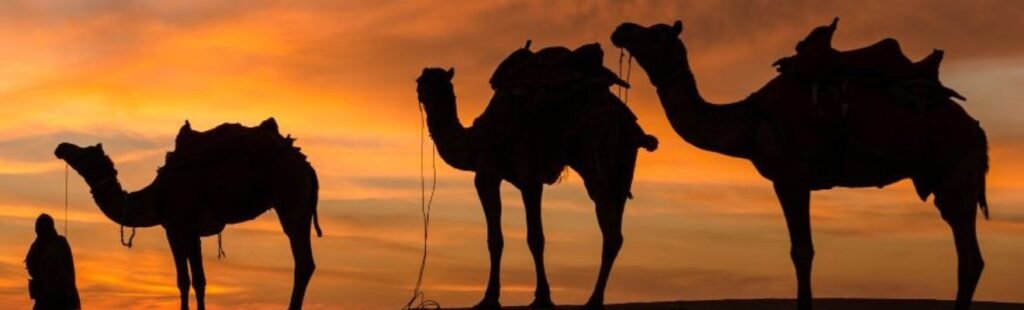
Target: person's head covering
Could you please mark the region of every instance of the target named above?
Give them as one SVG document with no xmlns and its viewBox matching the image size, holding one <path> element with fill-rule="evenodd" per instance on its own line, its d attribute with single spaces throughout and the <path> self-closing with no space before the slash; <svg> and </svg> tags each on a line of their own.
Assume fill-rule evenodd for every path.
<svg viewBox="0 0 1024 310">
<path fill-rule="evenodd" d="M 38 217 L 36 222 L 35 229 L 37 237 L 49 237 L 56 236 L 57 232 L 55 228 L 55 224 L 53 219 L 50 215 L 43 213 Z"/>
</svg>

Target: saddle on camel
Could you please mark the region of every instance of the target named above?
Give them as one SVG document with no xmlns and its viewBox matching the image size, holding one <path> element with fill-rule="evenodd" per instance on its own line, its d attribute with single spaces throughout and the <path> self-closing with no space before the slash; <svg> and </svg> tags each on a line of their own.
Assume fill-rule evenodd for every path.
<svg viewBox="0 0 1024 310">
<path fill-rule="evenodd" d="M 474 122 L 473 126 L 478 134 L 490 137 L 483 147 L 496 149 L 498 156 L 517 160 L 494 159 L 509 165 L 498 165 L 521 171 L 542 171 L 539 178 L 548 185 L 557 181 L 565 167 L 567 146 L 572 137 L 585 122 L 595 120 L 595 116 L 607 113 L 621 115 L 625 120 L 634 124 L 631 134 L 647 149 L 655 149 L 657 142 L 653 137 L 647 135 L 636 122 L 637 118 L 623 102 L 609 91 L 609 87 L 616 85 L 629 88 L 629 84 L 603 65 L 603 52 L 599 44 L 587 44 L 573 50 L 563 47 L 548 47 L 535 52 L 530 50 L 531 41 L 527 41 L 525 46 L 515 51 L 499 64 L 489 81 L 494 92 L 494 96 L 484 111 Z"/>
<path fill-rule="evenodd" d="M 837 28 L 838 18 L 834 18 L 830 25 L 815 28 L 804 40 L 797 43 L 795 56 L 785 57 L 773 63 L 780 73 L 794 75 L 806 80 L 840 82 L 844 79 L 858 78 L 865 79 L 877 79 L 889 84 L 896 90 L 905 90 L 912 89 L 918 95 L 927 95 L 966 100 L 963 96 L 941 84 L 938 78 L 938 71 L 944 52 L 937 49 L 920 61 L 914 62 L 904 55 L 897 40 L 891 38 L 887 38 L 866 47 L 845 51 L 838 51 L 831 46 L 832 37 Z M 930 100 L 915 100 L 925 104 Z"/>
<path fill-rule="evenodd" d="M 845 51 L 838 51 L 832 47 L 832 37 L 837 27 L 838 17 L 831 24 L 813 29 L 807 37 L 796 45 L 796 55 L 785 57 L 772 64 L 780 73 L 779 78 L 806 91 L 799 102 L 786 107 L 762 107 L 768 109 L 803 109 L 798 114 L 809 115 L 802 120 L 792 120 L 778 129 L 789 132 L 791 143 L 818 141 L 829 146 L 817 151 L 809 149 L 798 155 L 813 159 L 823 172 L 820 187 L 830 187 L 834 185 L 831 179 L 850 172 L 847 162 L 848 157 L 869 158 L 892 162 L 921 163 L 935 151 L 926 147 L 934 138 L 932 124 L 940 123 L 948 114 L 936 111 L 944 111 L 948 105 L 957 105 L 951 98 L 967 100 L 955 91 L 946 87 L 939 81 L 938 72 L 944 51 L 936 49 L 920 61 L 914 63 L 904 55 L 896 39 L 887 38 L 866 47 Z M 892 120 L 915 114 L 911 121 L 892 122 Z M 882 144 L 876 141 L 904 141 L 898 144 Z M 884 135 L 893 139 L 875 139 Z"/>
<path fill-rule="evenodd" d="M 198 188 L 201 183 L 231 197 L 244 197 L 253 201 L 216 201 L 217 195 L 206 193 L 199 194 L 207 203 L 222 207 L 199 210 L 197 216 L 194 220 L 198 222 L 197 227 L 202 235 L 218 234 L 223 230 L 226 224 L 257 216 L 264 211 L 257 208 L 236 214 L 232 212 L 249 209 L 236 206 L 263 205 L 267 201 L 256 201 L 265 198 L 261 193 L 270 192 L 271 181 L 277 178 L 279 168 L 268 164 L 282 162 L 306 162 L 306 158 L 299 148 L 294 146 L 295 138 L 282 136 L 274 119 L 270 118 L 255 127 L 248 127 L 235 123 L 226 123 L 206 131 L 197 131 L 192 129 L 188 121 L 180 128 L 175 140 L 175 150 L 167 153 L 165 165 L 159 168 L 158 173 L 170 179 L 187 178 L 196 180 L 187 182 Z M 240 182 L 237 180 L 248 180 L 256 183 Z"/>
</svg>

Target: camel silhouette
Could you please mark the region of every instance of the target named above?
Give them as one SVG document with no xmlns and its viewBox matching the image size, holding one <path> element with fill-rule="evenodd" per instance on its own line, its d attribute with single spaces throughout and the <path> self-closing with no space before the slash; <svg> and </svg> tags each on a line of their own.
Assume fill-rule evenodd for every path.
<svg viewBox="0 0 1024 310">
<path fill-rule="evenodd" d="M 475 172 L 474 183 L 486 217 L 490 266 L 489 278 L 484 296 L 475 308 L 500 308 L 500 262 L 504 245 L 501 224 L 500 184 L 503 179 L 521 190 L 527 222 L 527 242 L 535 263 L 536 281 L 535 298 L 530 306 L 536 308 L 549 308 L 553 306 L 543 261 L 544 239 L 541 217 L 542 184 L 554 184 L 567 164 L 580 175 L 595 208 L 603 239 L 602 261 L 594 290 L 587 304 L 589 308 L 603 308 L 604 291 L 614 261 L 623 243 L 621 228 L 624 207 L 630 191 L 638 148 L 656 149 L 657 139 L 643 133 L 631 111 L 609 91 L 609 85 L 626 83 L 601 65 L 603 53 L 597 44 L 586 45 L 573 51 L 560 47 L 547 48 L 534 53 L 527 47 L 517 50 L 499 66 L 491 80 L 495 93 L 483 114 L 468 129 L 461 124 L 457 112 L 453 83 L 454 69 L 425 68 L 418 80 L 418 97 L 427 116 L 427 126 L 443 160 L 456 169 Z"/>
<path fill-rule="evenodd" d="M 832 49 L 831 40 L 836 24 L 817 28 L 797 46 L 797 55 L 776 62 L 782 73 L 747 98 L 733 104 L 712 104 L 705 101 L 698 91 L 683 42 L 679 37 L 684 27 L 678 20 L 673 26 L 662 24 L 646 27 L 630 23 L 621 24 L 611 36 L 614 45 L 628 50 L 647 73 L 658 94 L 673 129 L 686 141 L 701 149 L 751 160 L 760 174 L 772 181 L 786 219 L 791 241 L 791 254 L 798 282 L 798 309 L 811 309 L 811 268 L 814 252 L 811 236 L 809 211 L 810 191 L 836 187 L 882 187 L 910 177 L 922 201 L 933 194 L 942 218 L 951 226 L 958 256 L 958 288 L 955 309 L 968 309 L 984 265 L 975 231 L 977 208 L 988 214 L 985 198 L 985 177 L 988 167 L 987 143 L 983 129 L 951 97 L 963 98 L 938 82 L 938 66 L 942 55 L 939 50 L 917 64 L 906 60 L 895 40 L 887 39 L 866 48 L 842 52 Z"/>
<path fill-rule="evenodd" d="M 90 188 L 95 202 L 107 218 L 123 226 L 134 227 L 163 226 L 174 258 L 182 309 L 187 309 L 190 280 L 188 267 L 191 267 L 191 284 L 195 291 L 198 308 L 205 309 L 205 274 L 203 269 L 200 237 L 218 234 L 228 225 L 252 220 L 273 207 L 290 242 L 295 264 L 293 289 L 289 309 L 301 309 L 307 285 L 315 269 L 310 242 L 310 228 L 312 220 L 318 236 L 322 235 L 317 218 L 318 183 L 315 171 L 298 148 L 293 147 L 293 139 L 280 136 L 275 119 L 271 118 L 252 128 L 236 124 L 224 124 L 206 132 L 193 131 L 188 121 L 179 131 L 174 151 L 167 154 L 165 166 L 160 168 L 154 181 L 143 189 L 129 193 L 122 188 L 112 161 L 104 152 L 101 144 L 85 147 L 62 142 L 55 150 L 55 155 L 66 162 L 85 179 Z"/>
</svg>

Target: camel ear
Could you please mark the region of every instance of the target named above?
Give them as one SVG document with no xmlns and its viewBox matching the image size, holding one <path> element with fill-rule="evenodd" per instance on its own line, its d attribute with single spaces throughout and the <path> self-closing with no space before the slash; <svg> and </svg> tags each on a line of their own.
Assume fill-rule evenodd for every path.
<svg viewBox="0 0 1024 310">
<path fill-rule="evenodd" d="M 102 143 L 97 143 L 97 145 L 96 146 L 98 150 L 103 151 L 103 147 Z"/>
<path fill-rule="evenodd" d="M 681 21 L 682 20 L 678 20 L 673 24 L 672 28 L 675 35 L 679 35 L 682 31 L 683 29 L 683 25 Z"/>
<path fill-rule="evenodd" d="M 455 73 L 455 71 L 454 67 L 452 67 L 446 71 L 446 77 L 450 80 L 452 79 Z"/>
</svg>

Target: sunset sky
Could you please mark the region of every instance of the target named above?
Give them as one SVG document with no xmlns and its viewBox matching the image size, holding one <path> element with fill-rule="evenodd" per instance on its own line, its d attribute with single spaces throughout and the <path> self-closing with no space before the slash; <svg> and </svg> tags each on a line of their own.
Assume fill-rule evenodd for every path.
<svg viewBox="0 0 1024 310">
<path fill-rule="evenodd" d="M 317 269 L 305 299 L 310 309 L 396 309 L 405 304 L 415 283 L 421 248 L 419 161 L 420 121 L 414 81 L 424 66 L 457 67 L 454 79 L 462 122 L 468 125 L 483 109 L 492 92 L 486 81 L 500 60 L 531 38 L 535 47 L 601 43 L 608 68 L 617 69 L 618 53 L 608 38 L 616 25 L 628 21 L 647 25 L 683 20 L 690 61 L 704 96 L 715 103 L 737 100 L 756 90 L 777 73 L 769 64 L 792 51 L 810 29 L 841 17 L 833 46 L 850 50 L 892 36 L 912 59 L 922 58 L 935 47 L 947 51 L 940 79 L 970 100 L 961 104 L 989 133 L 991 161 L 987 190 L 993 219 L 977 223 L 987 266 L 976 295 L 979 300 L 1024 302 L 1024 162 L 1024 39 L 1024 1 L 999 1 L 739 1 L 236 1 L 0 1 L 0 178 L 0 309 L 29 308 L 24 257 L 33 238 L 34 218 L 44 211 L 63 223 L 65 165 L 52 155 L 57 143 L 102 144 L 115 161 L 124 186 L 132 191 L 150 183 L 185 119 L 200 131 L 228 121 L 251 125 L 275 116 L 282 133 L 293 135 L 320 175 L 320 218 L 325 237 L 312 240 Z M 794 298 L 795 286 L 784 219 L 768 182 L 760 177 L 749 162 L 698 150 L 673 133 L 644 72 L 634 64 L 629 104 L 645 129 L 662 140 L 659 151 L 640 155 L 633 192 L 624 221 L 625 243 L 607 289 L 608 302 L 739 298 Z M 812 222 L 815 243 L 814 288 L 817 297 L 955 298 L 956 260 L 951 233 L 932 204 L 919 201 L 908 181 L 883 189 L 841 189 L 813 193 Z M 77 265 L 77 281 L 85 309 L 172 309 L 178 302 L 173 263 L 162 228 L 140 229 L 133 250 L 119 245 L 118 226 L 99 213 L 82 178 L 71 171 L 68 233 Z M 473 190 L 471 173 L 454 170 L 438 160 L 438 187 L 431 229 L 431 249 L 424 284 L 426 295 L 447 307 L 473 305 L 482 295 L 488 266 L 484 218 Z M 218 261 L 216 237 L 203 242 L 210 309 L 279 309 L 287 305 L 292 283 L 292 260 L 286 239 L 272 211 L 254 221 L 227 227 L 222 238 L 227 257 Z M 592 206 L 577 175 L 571 173 L 560 183 L 545 189 L 544 210 L 548 271 L 556 304 L 578 304 L 587 301 L 600 261 L 600 236 Z M 502 304 L 529 304 L 533 295 L 533 267 L 525 240 L 525 222 L 519 194 L 507 183 L 503 188 L 505 245 Z"/>
</svg>

